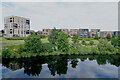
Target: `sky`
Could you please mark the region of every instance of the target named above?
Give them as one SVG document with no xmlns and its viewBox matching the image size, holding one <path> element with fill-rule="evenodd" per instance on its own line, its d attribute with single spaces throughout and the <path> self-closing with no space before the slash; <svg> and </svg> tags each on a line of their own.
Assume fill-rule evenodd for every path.
<svg viewBox="0 0 120 80">
<path fill-rule="evenodd" d="M 73 1 L 74 0 L 70 0 L 71 2 L 68 2 L 67 0 L 62 0 L 60 3 L 60 0 L 56 0 L 59 2 L 55 2 L 55 0 L 52 0 L 52 2 L 34 2 L 37 1 L 39 0 L 33 0 L 35 1 L 33 2 L 15 2 L 12 0 L 5 0 L 5 1 L 1 3 L 2 7 L 2 28 L 0 29 L 5 29 L 3 28 L 4 24 L 4 17 L 13 15 L 14 16 L 19 16 L 23 17 L 30 18 L 31 24 L 31 30 L 35 30 L 36 31 L 40 30 L 44 28 L 48 28 L 52 29 L 53 27 L 60 28 L 68 28 L 66 29 L 74 28 L 78 29 L 80 28 L 87 29 L 85 28 L 91 29 L 98 28 L 104 31 L 111 31 L 118 30 L 118 3 L 116 2 L 112 2 L 113 0 L 104 0 L 109 2 L 106 2 L 100 2 L 100 0 L 94 1 L 96 0 L 91 0 L 92 1 L 88 3 L 87 0 L 85 0 L 86 2 L 72 2 Z M 89 2 L 90 0 L 88 0 Z M 108 1 L 112 1 L 110 2 Z M 7 2 L 8 1 L 10 2 Z"/>
</svg>

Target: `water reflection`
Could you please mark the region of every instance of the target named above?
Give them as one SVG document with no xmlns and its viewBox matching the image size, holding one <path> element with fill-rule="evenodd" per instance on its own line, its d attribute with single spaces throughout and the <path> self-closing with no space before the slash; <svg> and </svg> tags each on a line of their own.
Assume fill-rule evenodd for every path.
<svg viewBox="0 0 120 80">
<path fill-rule="evenodd" d="M 66 74 L 68 78 L 69 77 L 68 74 L 75 75 L 70 77 L 78 77 L 76 71 L 75 74 L 71 68 L 76 69 L 77 71 L 78 67 L 80 69 L 84 67 L 88 67 L 91 65 L 89 64 L 94 65 L 93 62 L 91 64 L 90 61 L 94 61 L 95 60 L 94 64 L 96 61 L 98 65 L 104 65 L 109 63 L 111 65 L 115 65 L 113 66 L 119 67 L 120 63 L 120 55 L 92 55 L 94 56 L 90 55 L 83 55 L 85 56 L 76 55 L 66 56 L 68 55 L 64 56 L 48 56 L 50 57 L 46 56 L 29 58 L 13 59 L 3 59 L 2 65 L 13 71 L 19 70 L 20 69 L 24 69 L 24 74 L 27 74 L 29 76 L 40 76 L 43 66 L 44 68 L 43 64 L 47 64 L 47 66 L 50 72 L 51 76 L 58 76 L 58 75 L 62 77 L 65 77 Z M 96 76 L 100 76 L 102 74 L 96 74 Z M 90 62 L 87 63 L 85 62 L 86 60 Z M 99 67 L 95 65 L 94 67 Z M 104 76 L 107 77 L 111 77 L 109 76 Z M 84 65 L 88 64 L 87 65 L 87 66 Z M 86 64 L 83 64 L 84 63 Z M 86 69 L 87 71 L 87 68 Z"/>
</svg>

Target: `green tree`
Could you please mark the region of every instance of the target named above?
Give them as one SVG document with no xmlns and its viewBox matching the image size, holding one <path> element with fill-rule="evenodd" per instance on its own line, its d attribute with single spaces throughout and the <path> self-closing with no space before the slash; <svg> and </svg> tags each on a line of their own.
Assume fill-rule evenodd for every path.
<svg viewBox="0 0 120 80">
<path fill-rule="evenodd" d="M 73 34 L 72 40 L 74 44 L 78 43 L 79 42 L 77 34 Z"/>
<path fill-rule="evenodd" d="M 112 38 L 111 43 L 114 47 L 118 46 L 118 39 L 116 38 Z"/>
<path fill-rule="evenodd" d="M 104 39 L 104 34 L 103 32 L 100 36 L 101 39 Z"/>
<path fill-rule="evenodd" d="M 90 33 L 88 37 L 91 38 L 91 37 Z"/>
<path fill-rule="evenodd" d="M 110 44 L 112 43 L 109 43 L 107 39 L 100 39 L 98 45 L 97 44 L 98 49 L 100 52 L 101 53 L 106 53 L 107 51 L 111 53 L 114 52 L 114 47 Z"/>
<path fill-rule="evenodd" d="M 95 35 L 95 39 L 99 40 L 97 39 L 99 39 L 97 32 Z"/>
<path fill-rule="evenodd" d="M 25 38 L 24 42 L 25 41 L 24 47 L 28 53 L 29 52 L 37 53 L 41 52 L 42 48 L 42 44 L 40 38 L 38 37 L 32 36 L 34 37 L 29 37 Z"/>
<path fill-rule="evenodd" d="M 120 34 L 118 37 L 118 47 L 120 47 Z"/>
<path fill-rule="evenodd" d="M 111 39 L 110 33 L 109 35 L 108 33 L 106 38 L 109 39 L 107 40 Z"/>
<path fill-rule="evenodd" d="M 57 32 L 55 26 L 54 29 L 52 29 L 51 33 L 48 38 L 49 42 L 52 44 L 56 44 L 57 36 Z"/>
<path fill-rule="evenodd" d="M 68 46 L 69 48 L 69 44 L 68 35 L 62 31 L 59 31 L 58 34 L 56 43 L 57 45 L 58 50 L 62 51 L 63 52 L 67 52 L 69 50 Z"/>
<path fill-rule="evenodd" d="M 112 34 L 112 38 L 115 38 L 115 36 L 116 35 Z"/>
</svg>

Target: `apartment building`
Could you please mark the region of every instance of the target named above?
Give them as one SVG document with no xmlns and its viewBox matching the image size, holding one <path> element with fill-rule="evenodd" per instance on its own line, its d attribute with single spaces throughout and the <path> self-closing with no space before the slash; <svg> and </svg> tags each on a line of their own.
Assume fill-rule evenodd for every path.
<svg viewBox="0 0 120 80">
<path fill-rule="evenodd" d="M 120 31 L 114 31 L 113 34 L 115 37 L 119 37 L 117 36 L 120 35 Z"/>
<path fill-rule="evenodd" d="M 88 38 L 89 36 L 89 29 L 79 29 L 78 32 L 78 37 L 83 38 Z"/>
<path fill-rule="evenodd" d="M 42 31 L 42 35 L 49 36 L 51 32 L 52 29 L 43 29 Z"/>
<path fill-rule="evenodd" d="M 96 33 L 100 39 L 100 29 L 91 29 L 90 36 L 93 38 L 95 38 Z"/>
<path fill-rule="evenodd" d="M 73 34 L 77 34 L 78 36 L 78 33 L 79 29 L 70 29 L 69 34 L 70 37 L 71 35 L 71 38 Z"/>
<path fill-rule="evenodd" d="M 67 29 L 61 29 L 61 31 L 65 32 L 67 35 L 69 32 L 69 30 Z"/>
<path fill-rule="evenodd" d="M 100 34 L 101 35 L 105 36 L 103 37 L 106 38 L 109 33 L 112 38 L 112 36 L 113 32 L 111 31 L 101 31 Z"/>
<path fill-rule="evenodd" d="M 28 37 L 26 36 L 30 35 L 30 20 L 31 19 L 22 17 L 14 16 L 7 16 L 9 17 L 5 17 L 4 20 L 4 27 L 5 37 Z"/>
</svg>

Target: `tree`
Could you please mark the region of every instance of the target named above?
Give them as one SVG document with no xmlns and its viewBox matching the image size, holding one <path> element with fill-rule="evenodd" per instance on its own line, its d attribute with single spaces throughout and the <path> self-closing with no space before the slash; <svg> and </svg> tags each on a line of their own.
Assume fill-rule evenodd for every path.
<svg viewBox="0 0 120 80">
<path fill-rule="evenodd" d="M 116 35 L 112 34 L 112 38 L 115 38 L 115 36 Z"/>
<path fill-rule="evenodd" d="M 34 37 L 29 37 L 25 38 L 24 42 L 25 41 L 24 47 L 26 50 L 26 51 L 30 52 L 37 53 L 41 52 L 42 48 L 42 44 L 40 38 L 38 37 L 32 36 Z"/>
<path fill-rule="evenodd" d="M 79 39 L 78 41 L 78 37 L 77 34 L 73 34 L 72 40 L 74 44 L 78 43 Z"/>
<path fill-rule="evenodd" d="M 56 44 L 57 36 L 57 32 L 55 26 L 54 29 L 52 29 L 51 33 L 48 38 L 49 42 L 52 44 Z"/>
<path fill-rule="evenodd" d="M 108 33 L 106 38 L 109 40 L 111 38 L 110 33 L 109 35 Z"/>
<path fill-rule="evenodd" d="M 97 44 L 98 49 L 100 52 L 101 53 L 106 53 L 107 51 L 112 53 L 113 51 L 114 53 L 114 47 L 110 44 L 112 43 L 109 43 L 107 39 L 100 39 L 98 45 Z"/>
<path fill-rule="evenodd" d="M 63 52 L 67 52 L 69 50 L 68 46 L 69 48 L 69 44 L 68 35 L 62 31 L 59 31 L 58 34 L 56 43 L 57 45 L 58 50 L 62 51 Z"/>
<path fill-rule="evenodd" d="M 97 32 L 95 35 L 95 39 L 99 40 L 97 39 L 99 39 Z"/>
<path fill-rule="evenodd" d="M 117 38 L 113 38 L 111 41 L 111 43 L 114 47 L 118 46 L 118 39 Z"/>
<path fill-rule="evenodd" d="M 103 33 L 100 35 L 101 39 L 104 39 L 104 33 Z"/>
<path fill-rule="evenodd" d="M 91 38 L 91 35 L 89 33 L 89 38 Z"/>
<path fill-rule="evenodd" d="M 120 34 L 118 37 L 118 47 L 120 47 Z"/>
</svg>

